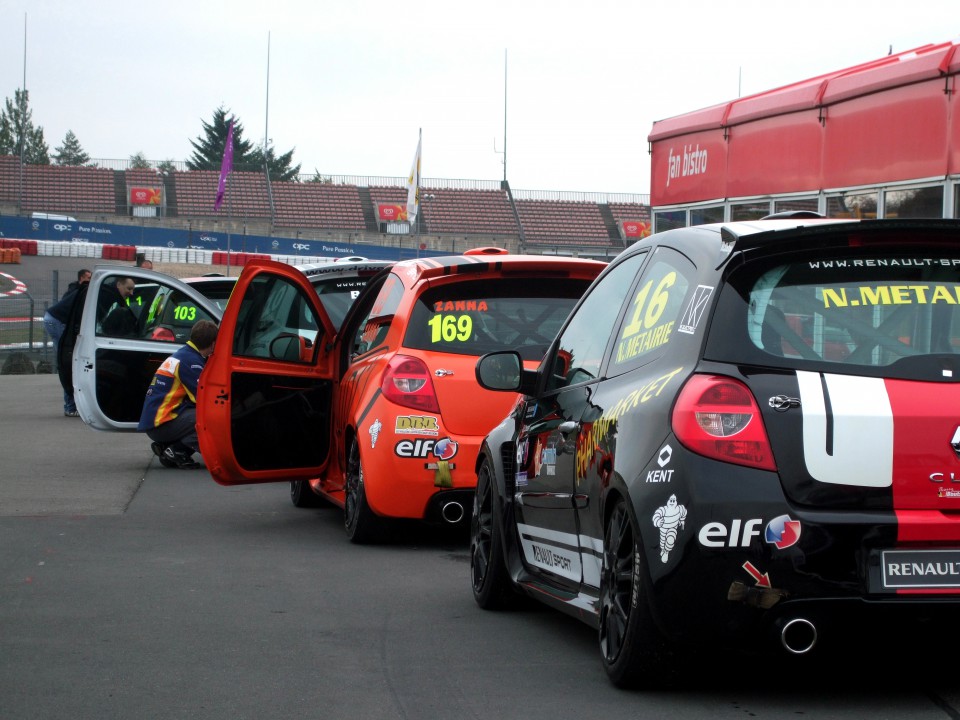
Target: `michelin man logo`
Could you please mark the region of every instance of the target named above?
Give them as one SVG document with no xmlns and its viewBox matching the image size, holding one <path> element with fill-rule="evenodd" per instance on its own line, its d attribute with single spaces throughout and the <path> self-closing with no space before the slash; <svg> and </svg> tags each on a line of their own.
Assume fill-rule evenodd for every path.
<svg viewBox="0 0 960 720">
<path fill-rule="evenodd" d="M 371 449 L 375 448 L 376 443 L 379 435 L 382 428 L 382 424 L 380 420 L 376 419 L 370 426 L 368 430 L 371 437 Z"/>
<path fill-rule="evenodd" d="M 660 543 L 661 559 L 664 564 L 668 561 L 670 551 L 675 545 L 679 530 L 684 528 L 687 511 L 685 506 L 678 504 L 675 493 L 669 497 L 667 504 L 657 509 L 653 516 L 652 520 L 655 527 L 659 528 L 660 534 Z"/>
</svg>

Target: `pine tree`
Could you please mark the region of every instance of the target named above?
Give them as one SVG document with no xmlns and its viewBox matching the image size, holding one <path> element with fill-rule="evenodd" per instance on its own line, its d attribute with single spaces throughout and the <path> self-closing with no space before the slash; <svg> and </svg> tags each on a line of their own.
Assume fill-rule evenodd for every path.
<svg viewBox="0 0 960 720">
<path fill-rule="evenodd" d="M 129 161 L 130 163 L 130 169 L 150 169 L 152 166 L 150 162 L 142 151 L 141 151 L 130 157 Z"/>
<path fill-rule="evenodd" d="M 196 139 L 190 141 L 194 149 L 192 156 L 186 162 L 188 170 L 220 170 L 222 162 L 231 113 L 221 106 L 214 113 L 211 124 L 202 121 L 203 134 Z M 234 117 L 233 138 L 233 169 L 237 171 L 262 172 L 265 167 L 263 145 L 257 146 L 243 138 L 243 127 L 241 122 Z M 277 157 L 271 144 L 267 151 L 267 165 L 271 180 L 295 180 L 300 172 L 300 165 L 292 166 L 293 149 Z"/>
<path fill-rule="evenodd" d="M 87 166 L 90 162 L 90 157 L 83 149 L 79 141 L 72 130 L 68 130 L 64 138 L 62 145 L 56 148 L 53 158 L 57 165 L 66 166 Z"/>
<path fill-rule="evenodd" d="M 45 165 L 50 164 L 49 155 L 49 148 L 45 140 L 42 126 L 34 127 L 32 121 L 32 112 L 29 108 L 29 91 L 15 90 L 14 100 L 5 99 L 5 107 L 0 113 L 0 155 L 11 155 L 20 156 L 22 147 L 24 163 L 29 164 Z"/>
<path fill-rule="evenodd" d="M 272 181 L 282 181 L 297 180 L 301 169 L 301 165 L 291 166 L 294 148 L 279 157 L 275 156 L 274 149 L 272 145 L 267 149 L 267 166 L 269 170 L 269 176 Z M 261 146 L 255 149 L 251 154 L 257 164 L 262 168 L 264 164 L 264 154 Z"/>
<path fill-rule="evenodd" d="M 212 123 L 202 122 L 204 134 L 190 141 L 195 151 L 185 163 L 190 170 L 220 170 L 227 138 L 229 122 L 228 111 L 221 106 L 214 113 Z M 244 140 L 242 123 L 234 119 L 233 138 L 233 170 L 257 170 L 259 166 L 250 156 L 253 146 L 249 141 Z"/>
</svg>

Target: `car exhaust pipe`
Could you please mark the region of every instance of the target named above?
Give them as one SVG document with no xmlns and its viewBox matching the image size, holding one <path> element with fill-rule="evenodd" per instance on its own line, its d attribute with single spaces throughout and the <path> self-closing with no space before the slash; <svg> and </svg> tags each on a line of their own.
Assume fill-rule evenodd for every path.
<svg viewBox="0 0 960 720">
<path fill-rule="evenodd" d="M 818 634 L 815 626 L 811 621 L 804 618 L 793 618 L 785 623 L 781 628 L 780 639 L 782 646 L 790 653 L 796 655 L 804 655 L 814 648 L 818 638 Z"/>
<path fill-rule="evenodd" d="M 441 509 L 441 517 L 447 522 L 451 524 L 455 524 L 461 521 L 464 517 L 465 513 L 463 505 L 459 502 L 451 501 L 444 504 Z"/>
</svg>

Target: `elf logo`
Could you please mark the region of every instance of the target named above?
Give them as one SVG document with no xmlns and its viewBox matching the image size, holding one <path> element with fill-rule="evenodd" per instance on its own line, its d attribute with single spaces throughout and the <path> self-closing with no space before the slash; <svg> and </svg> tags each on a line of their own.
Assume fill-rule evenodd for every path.
<svg viewBox="0 0 960 720">
<path fill-rule="evenodd" d="M 747 520 L 733 519 L 729 527 L 719 522 L 711 522 L 701 528 L 697 538 L 702 546 L 715 548 L 728 547 L 749 547 L 752 539 L 760 535 L 764 520 L 756 518 Z M 786 515 L 782 515 L 767 523 L 764 533 L 764 541 L 780 549 L 785 549 L 797 543 L 801 533 L 801 524 Z"/>
<path fill-rule="evenodd" d="M 433 456 L 441 460 L 448 460 L 454 457 L 458 451 L 458 443 L 447 437 L 439 440 L 427 439 L 403 440 L 397 443 L 395 447 L 395 452 L 397 456 L 405 458 L 426 458 Z"/>
</svg>

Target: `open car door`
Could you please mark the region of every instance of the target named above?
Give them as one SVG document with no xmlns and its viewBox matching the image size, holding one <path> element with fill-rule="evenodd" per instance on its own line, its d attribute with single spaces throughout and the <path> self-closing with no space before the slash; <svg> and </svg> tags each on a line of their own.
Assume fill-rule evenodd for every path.
<svg viewBox="0 0 960 720">
<path fill-rule="evenodd" d="M 327 463 L 331 443 L 333 374 L 335 358 L 333 347 L 335 330 L 309 279 L 297 268 L 274 261 L 256 261 L 244 267 L 222 319 L 216 346 L 201 375 L 198 392 L 197 427 L 201 454 L 213 478 L 222 485 L 306 480 L 320 476 Z"/>
<path fill-rule="evenodd" d="M 91 280 L 82 297 L 75 304 L 60 347 L 61 380 L 65 387 L 72 385 L 78 410 L 83 421 L 96 430 L 136 432 L 146 391 L 159 365 L 171 354 L 188 340 L 193 324 L 202 318 L 219 323 L 221 311 L 216 303 L 177 279 L 161 273 L 140 268 L 114 265 L 100 265 L 95 267 Z M 130 300 L 124 300 L 116 290 L 118 282 L 127 283 L 130 278 L 136 284 Z"/>
</svg>

